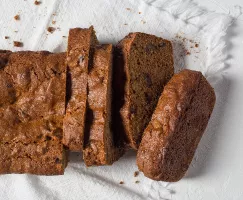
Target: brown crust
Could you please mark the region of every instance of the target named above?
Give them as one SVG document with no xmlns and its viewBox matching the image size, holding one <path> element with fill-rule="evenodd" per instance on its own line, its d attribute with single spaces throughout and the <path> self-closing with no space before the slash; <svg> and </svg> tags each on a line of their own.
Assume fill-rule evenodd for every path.
<svg viewBox="0 0 243 200">
<path fill-rule="evenodd" d="M 152 179 L 172 182 L 180 180 L 186 172 L 190 164 L 198 144 L 206 127 L 215 103 L 215 94 L 213 89 L 200 72 L 188 70 L 184 70 L 174 76 L 165 87 L 152 118 L 152 119 L 144 132 L 144 135 L 137 154 L 137 163 L 140 170 L 148 177 Z"/>
<path fill-rule="evenodd" d="M 124 100 L 123 104 L 120 109 L 120 113 L 123 124 L 123 126 L 128 143 L 132 148 L 137 149 L 140 143 L 141 139 L 142 133 L 144 129 L 148 123 L 153 110 L 155 107 L 160 93 L 163 89 L 163 87 L 169 80 L 172 76 L 174 72 L 173 63 L 173 51 L 171 42 L 155 36 L 143 33 L 131 33 L 123 39 L 117 46 L 117 49 L 119 49 L 124 63 L 124 78 Z M 147 98 L 149 98 L 146 104 L 149 104 L 150 110 L 147 115 L 149 119 L 145 119 L 141 122 L 144 126 L 144 128 L 138 132 L 132 123 L 135 119 L 139 117 L 139 114 L 134 113 L 134 106 L 136 99 L 132 96 L 133 91 L 132 84 L 137 80 L 132 80 L 131 71 L 134 65 L 130 65 L 129 60 L 134 59 L 131 53 L 136 48 L 142 48 L 140 52 L 142 51 L 140 58 L 140 62 L 144 63 L 144 69 L 148 66 L 154 67 L 156 65 L 160 65 L 160 70 L 154 73 L 152 68 L 148 70 L 145 74 L 141 71 L 137 71 L 137 77 L 145 75 L 145 79 L 146 85 L 140 87 L 153 87 L 153 89 L 148 89 L 151 95 Z M 158 63 L 158 59 L 155 59 L 154 53 L 155 51 L 160 52 L 159 55 L 165 57 L 164 62 Z M 151 54 L 148 53 L 150 45 L 152 46 Z M 150 57 L 149 61 L 147 58 L 148 54 Z M 117 99 L 121 98 L 119 93 Z M 158 74 L 162 75 L 158 78 Z M 139 45 L 143 45 L 142 47 L 139 47 Z M 162 49 L 166 46 L 165 50 Z M 165 46 L 161 46 L 162 43 Z M 119 80 L 120 78 L 115 77 Z M 140 94 L 141 96 L 145 94 Z"/>
<path fill-rule="evenodd" d="M 88 97 L 89 113 L 92 113 L 92 116 L 87 120 L 90 125 L 89 131 L 89 137 L 87 143 L 84 147 L 83 154 L 85 163 L 87 166 L 98 165 L 110 165 L 121 156 L 115 152 L 118 152 L 114 145 L 113 139 L 112 132 L 110 128 L 111 120 L 111 100 L 112 96 L 111 93 L 112 71 L 112 53 L 113 49 L 111 43 L 106 45 L 102 45 L 95 48 L 93 60 L 93 65 L 90 70 L 88 80 Z"/>
<path fill-rule="evenodd" d="M 44 52 L 18 52 L 14 53 L 6 52 L 0 54 L 0 61 L 1 65 L 0 70 L 0 117 L 0 173 L 27 173 L 47 175 L 63 174 L 66 163 L 65 152 L 63 148 L 62 141 L 63 134 L 62 127 L 62 122 L 65 109 L 65 100 L 66 74 L 65 53 L 54 54 L 42 51 Z"/>
<path fill-rule="evenodd" d="M 88 29 L 82 29 L 80 28 L 70 29 L 69 33 L 67 55 L 68 74 L 67 75 L 67 103 L 66 114 L 64 120 L 64 136 L 63 143 L 72 151 L 81 151 L 83 147 L 84 134 L 86 109 L 87 97 L 88 69 L 89 68 L 92 51 L 94 45 L 98 43 L 95 34 L 93 27 L 92 26 Z"/>
</svg>

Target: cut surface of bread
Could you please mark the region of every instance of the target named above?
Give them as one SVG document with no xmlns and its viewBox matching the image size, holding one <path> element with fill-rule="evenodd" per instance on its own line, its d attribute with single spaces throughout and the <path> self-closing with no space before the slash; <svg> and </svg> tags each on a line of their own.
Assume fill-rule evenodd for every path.
<svg viewBox="0 0 243 200">
<path fill-rule="evenodd" d="M 68 68 L 67 75 L 67 87 L 66 104 L 67 102 L 66 110 L 66 114 L 64 120 L 64 136 L 63 141 L 64 145 L 68 147 L 72 151 L 81 151 L 83 148 L 84 133 L 86 112 L 87 96 L 88 73 L 88 69 L 91 64 L 93 49 L 98 42 L 92 25 L 89 29 L 84 29 L 78 28 L 70 29 L 69 33 L 67 55 L 67 64 Z"/>
<path fill-rule="evenodd" d="M 114 93 L 115 103 L 114 107 L 115 111 L 114 115 L 115 121 L 114 126 L 117 126 L 120 132 L 124 130 L 127 142 L 132 148 L 137 149 L 140 143 L 143 132 L 150 120 L 159 98 L 164 86 L 172 76 L 174 72 L 173 61 L 173 51 L 171 42 L 167 40 L 151 35 L 143 33 L 131 33 L 120 41 L 116 48 L 116 53 L 114 79 Z"/>
<path fill-rule="evenodd" d="M 87 117 L 88 129 L 86 129 L 88 132 L 88 137 L 84 145 L 83 155 L 86 166 L 99 165 L 111 165 L 114 161 L 118 160 L 121 155 L 122 150 L 115 147 L 114 142 L 113 134 L 111 130 L 111 110 L 112 92 L 111 88 L 112 80 L 112 61 L 113 57 L 112 55 L 113 49 L 111 44 L 105 45 L 100 45 L 96 47 L 94 51 L 93 64 L 89 72 L 88 81 L 88 104 Z"/>
<path fill-rule="evenodd" d="M 184 175 L 189 167 L 199 142 L 205 130 L 214 107 L 216 97 L 213 89 L 202 74 L 200 72 L 188 70 L 184 70 L 174 76 L 165 87 L 154 112 L 151 120 L 144 133 L 137 155 L 137 163 L 139 170 L 143 172 L 145 176 L 155 180 L 174 182 L 180 180 Z"/>
</svg>

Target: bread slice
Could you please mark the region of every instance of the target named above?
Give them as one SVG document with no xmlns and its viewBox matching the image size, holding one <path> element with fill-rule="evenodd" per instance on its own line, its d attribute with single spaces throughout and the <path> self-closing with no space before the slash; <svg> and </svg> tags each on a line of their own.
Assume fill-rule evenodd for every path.
<svg viewBox="0 0 243 200">
<path fill-rule="evenodd" d="M 170 182 L 174 182 L 179 180 L 184 176 L 191 162 L 196 149 L 205 129 L 207 125 L 215 103 L 216 97 L 213 89 L 201 73 L 196 71 L 184 70 L 174 76 L 165 87 L 151 120 L 144 133 L 144 135 L 137 154 L 137 163 L 138 167 L 144 174 L 146 176 L 152 179 Z"/>
<path fill-rule="evenodd" d="M 84 29 L 78 28 L 70 29 L 69 33 L 67 55 L 67 64 L 68 68 L 67 77 L 67 90 L 66 103 L 67 101 L 66 114 L 64 120 L 64 134 L 63 143 L 72 151 L 81 151 L 83 147 L 84 132 L 85 126 L 86 107 L 87 97 L 88 70 L 90 64 L 93 48 L 98 42 L 92 25 L 89 29 Z"/>
<path fill-rule="evenodd" d="M 171 42 L 155 36 L 143 33 L 131 33 L 118 43 L 116 50 L 116 55 L 114 79 L 115 79 L 114 86 L 115 110 L 118 112 L 114 114 L 116 120 L 115 125 L 120 133 L 118 134 L 122 135 L 121 130 L 124 130 L 128 144 L 133 148 L 137 149 L 140 143 L 143 132 L 150 120 L 157 103 L 160 94 L 164 86 L 172 76 L 174 72 L 173 61 L 173 51 Z"/>
<path fill-rule="evenodd" d="M 111 109 L 112 93 L 111 89 L 112 79 L 112 61 L 113 57 L 112 55 L 113 49 L 111 43 L 106 45 L 101 45 L 96 47 L 94 53 L 93 61 L 93 65 L 90 70 L 88 80 L 88 96 L 87 125 L 89 128 L 85 129 L 88 133 L 88 137 L 85 142 L 83 153 L 84 161 L 87 166 L 98 165 L 110 165 L 119 158 L 122 154 L 122 149 L 116 148 L 114 144 L 114 140 L 111 129 Z"/>
</svg>

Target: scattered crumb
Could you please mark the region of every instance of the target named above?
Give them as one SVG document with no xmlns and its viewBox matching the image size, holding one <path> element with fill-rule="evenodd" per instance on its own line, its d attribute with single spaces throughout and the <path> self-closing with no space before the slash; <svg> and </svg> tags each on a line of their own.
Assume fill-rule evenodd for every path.
<svg viewBox="0 0 243 200">
<path fill-rule="evenodd" d="M 54 16 L 56 16 L 56 13 L 51 14 Z"/>
<path fill-rule="evenodd" d="M 141 14 L 141 12 L 137 12 L 140 14 Z"/>
<path fill-rule="evenodd" d="M 132 9 L 129 8 L 127 8 L 125 9 L 130 11 Z"/>
<path fill-rule="evenodd" d="M 199 46 L 199 44 L 196 43 L 195 46 L 197 49 Z"/>
<path fill-rule="evenodd" d="M 126 22 L 124 25 L 128 25 Z"/>
<path fill-rule="evenodd" d="M 137 184 L 141 181 L 136 180 L 135 183 Z"/>
<path fill-rule="evenodd" d="M 119 184 L 124 184 L 123 180 L 122 182 L 121 180 Z"/>
<path fill-rule="evenodd" d="M 141 21 L 144 25 L 146 22 L 147 21 L 141 20 Z"/>
<path fill-rule="evenodd" d="M 188 51 L 186 51 L 186 55 L 190 55 L 192 54 Z"/>
<path fill-rule="evenodd" d="M 36 5 L 40 5 L 41 3 L 41 1 L 39 1 L 35 0 L 34 4 Z"/>
<path fill-rule="evenodd" d="M 48 32 L 53 33 L 56 29 L 53 27 L 48 27 L 47 30 Z"/>
<path fill-rule="evenodd" d="M 19 31 L 14 31 L 16 33 Z"/>
<path fill-rule="evenodd" d="M 56 27 L 58 28 L 56 29 L 60 31 L 62 29 L 60 27 Z"/>
<path fill-rule="evenodd" d="M 16 20 L 20 20 L 20 15 L 15 15 L 14 18 Z"/>
<path fill-rule="evenodd" d="M 17 47 L 23 47 L 23 43 L 18 41 L 13 41 L 14 46 Z"/>
<path fill-rule="evenodd" d="M 56 24 L 56 20 L 55 22 L 53 19 L 52 24 Z"/>
<path fill-rule="evenodd" d="M 137 177 L 139 175 L 139 171 L 135 171 L 134 173 L 134 177 Z"/>
<path fill-rule="evenodd" d="M 61 36 L 64 38 L 66 38 L 66 36 Z"/>
<path fill-rule="evenodd" d="M 9 36 L 5 36 L 5 39 L 9 39 Z"/>
</svg>

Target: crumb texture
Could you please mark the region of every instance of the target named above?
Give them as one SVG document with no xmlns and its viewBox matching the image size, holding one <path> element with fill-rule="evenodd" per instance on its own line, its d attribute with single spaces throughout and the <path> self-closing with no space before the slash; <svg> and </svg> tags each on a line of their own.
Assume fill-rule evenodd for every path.
<svg viewBox="0 0 243 200">
<path fill-rule="evenodd" d="M 116 65 L 115 67 L 116 73 L 114 73 L 116 83 L 113 84 L 119 89 L 115 89 L 114 97 L 117 102 L 115 110 L 121 111 L 114 115 L 121 115 L 121 120 L 116 116 L 117 126 L 119 127 L 119 121 L 125 125 L 119 129 L 124 130 L 128 142 L 132 148 L 137 149 L 140 143 L 142 134 L 150 119 L 155 108 L 160 94 L 164 86 L 172 76 L 174 72 L 172 46 L 170 41 L 151 35 L 143 33 L 131 33 L 123 39 L 117 46 L 118 55 Z"/>
</svg>

